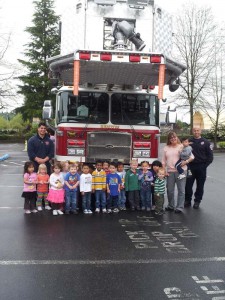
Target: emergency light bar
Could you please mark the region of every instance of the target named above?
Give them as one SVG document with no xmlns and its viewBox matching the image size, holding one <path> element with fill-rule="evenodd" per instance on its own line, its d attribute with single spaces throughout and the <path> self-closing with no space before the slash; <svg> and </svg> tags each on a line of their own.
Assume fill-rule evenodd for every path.
<svg viewBox="0 0 225 300">
<path fill-rule="evenodd" d="M 89 60 L 100 61 L 117 61 L 126 62 L 145 63 L 152 63 L 160 64 L 162 61 L 162 56 L 160 55 L 154 55 L 147 56 L 141 53 L 139 54 L 131 54 L 127 55 L 122 53 L 109 53 L 105 52 L 97 53 L 93 53 L 86 51 L 84 52 L 79 52 L 79 60 L 86 60 L 91 61 Z"/>
</svg>

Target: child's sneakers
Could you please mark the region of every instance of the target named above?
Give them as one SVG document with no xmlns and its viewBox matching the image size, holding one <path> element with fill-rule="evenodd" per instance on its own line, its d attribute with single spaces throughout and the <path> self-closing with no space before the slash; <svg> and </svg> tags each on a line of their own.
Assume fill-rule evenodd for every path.
<svg viewBox="0 0 225 300">
<path fill-rule="evenodd" d="M 39 211 L 36 209 L 31 210 L 32 213 L 37 213 Z"/>
<path fill-rule="evenodd" d="M 42 207 L 40 206 L 38 206 L 37 209 L 38 211 L 42 211 Z"/>
<path fill-rule="evenodd" d="M 191 177 L 192 175 L 192 173 L 190 169 L 188 169 L 187 173 L 187 177 Z"/>
<path fill-rule="evenodd" d="M 178 177 L 179 181 L 180 180 L 186 177 L 187 176 L 183 173 L 184 174 L 180 174 Z"/>
<path fill-rule="evenodd" d="M 48 205 L 46 205 L 45 208 L 47 210 L 51 210 L 51 207 Z"/>
<path fill-rule="evenodd" d="M 111 209 L 107 209 L 107 213 L 109 214 L 113 212 L 112 211 Z"/>
<path fill-rule="evenodd" d="M 84 214 L 88 214 L 88 210 L 86 208 L 83 212 Z"/>
<path fill-rule="evenodd" d="M 88 214 L 92 214 L 92 212 L 89 208 L 88 213 Z"/>
<path fill-rule="evenodd" d="M 61 210 L 57 210 L 57 212 L 59 215 L 63 215 L 64 214 Z"/>
<path fill-rule="evenodd" d="M 113 211 L 114 213 L 118 213 L 119 211 L 119 209 L 118 208 L 114 208 Z"/>
<path fill-rule="evenodd" d="M 96 213 L 99 213 L 100 211 L 99 207 L 98 209 L 97 207 L 95 210 Z"/>
<path fill-rule="evenodd" d="M 31 211 L 29 210 L 25 210 L 25 214 L 31 214 Z"/>
<path fill-rule="evenodd" d="M 58 211 L 57 210 L 53 210 L 53 214 L 54 216 L 58 215 Z"/>
<path fill-rule="evenodd" d="M 103 208 L 102 211 L 102 213 L 107 213 L 107 212 L 106 208 Z"/>
<path fill-rule="evenodd" d="M 120 207 L 120 211 L 126 211 L 126 207 Z"/>
</svg>

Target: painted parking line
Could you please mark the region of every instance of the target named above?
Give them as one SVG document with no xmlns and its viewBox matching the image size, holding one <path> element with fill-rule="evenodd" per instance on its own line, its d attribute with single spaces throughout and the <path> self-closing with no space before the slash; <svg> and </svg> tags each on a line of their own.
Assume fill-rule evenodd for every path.
<svg viewBox="0 0 225 300">
<path fill-rule="evenodd" d="M 10 162 L 8 163 L 18 166 L 22 166 L 24 165 L 20 163 Z"/>
<path fill-rule="evenodd" d="M 0 207 L 0 209 L 14 209 L 12 210 L 16 209 L 20 209 L 25 208 L 21 206 L 19 207 Z"/>
<path fill-rule="evenodd" d="M 163 264 L 178 263 L 182 263 L 215 262 L 223 262 L 225 261 L 225 257 L 208 257 L 204 258 L 192 258 L 158 259 L 147 259 L 133 260 L 135 259 L 129 260 L 0 260 L 0 265 L 125 265 L 129 264 L 133 265 L 144 264 Z"/>
<path fill-rule="evenodd" d="M 16 186 L 10 186 L 4 185 L 0 185 L 0 188 L 23 188 L 23 186 L 22 185 Z M 12 175 L 12 174 L 11 173 L 11 175 Z M 13 173 L 13 175 L 14 175 L 14 174 Z"/>
</svg>

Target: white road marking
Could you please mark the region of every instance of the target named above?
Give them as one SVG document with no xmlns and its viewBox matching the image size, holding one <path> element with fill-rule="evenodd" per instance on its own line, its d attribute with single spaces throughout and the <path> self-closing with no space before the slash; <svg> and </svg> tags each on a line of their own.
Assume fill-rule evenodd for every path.
<svg viewBox="0 0 225 300">
<path fill-rule="evenodd" d="M 0 209 L 14 209 L 12 210 L 16 209 L 19 209 L 24 208 L 22 206 L 20 207 L 0 207 Z"/>
<path fill-rule="evenodd" d="M 158 264 L 181 263 L 185 263 L 208 262 L 223 262 L 225 261 L 225 257 L 208 257 L 204 258 L 190 258 L 164 259 L 160 259 L 126 260 L 0 260 L 0 265 L 124 265 L 129 264 L 133 265 L 144 264 Z"/>
<path fill-rule="evenodd" d="M 17 187 L 22 188 L 23 186 L 22 185 L 18 186 L 12 186 L 0 185 L 0 188 L 19 188 Z M 11 175 L 12 175 L 12 174 L 11 173 Z"/>
<path fill-rule="evenodd" d="M 19 166 L 23 166 L 23 164 L 21 164 L 9 161 L 11 162 L 8 163 L 13 164 Z"/>
</svg>

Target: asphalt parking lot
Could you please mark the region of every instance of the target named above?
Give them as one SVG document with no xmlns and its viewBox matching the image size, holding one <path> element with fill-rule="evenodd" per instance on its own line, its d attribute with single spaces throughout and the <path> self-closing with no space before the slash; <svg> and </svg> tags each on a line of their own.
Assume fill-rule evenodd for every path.
<svg viewBox="0 0 225 300">
<path fill-rule="evenodd" d="M 209 167 L 204 199 L 198 211 L 191 208 L 186 209 L 182 215 L 168 212 L 162 216 L 157 216 L 152 212 L 122 212 L 112 215 L 95 214 L 91 215 L 82 214 L 56 217 L 49 211 L 43 211 L 36 214 L 27 215 L 23 214 L 22 183 L 23 164 L 28 159 L 23 144 L 0 144 L 0 156 L 8 153 L 10 158 L 0 163 L 0 186 L 1 190 L 0 211 L 0 299 L 107 299 L 150 299 L 155 300 L 172 299 L 183 300 L 206 299 L 220 300 L 225 298 L 225 241 L 224 237 L 225 227 L 225 203 L 224 199 L 225 171 L 223 167 L 225 162 L 225 155 L 221 153 L 216 154 L 213 164 Z"/>
</svg>

